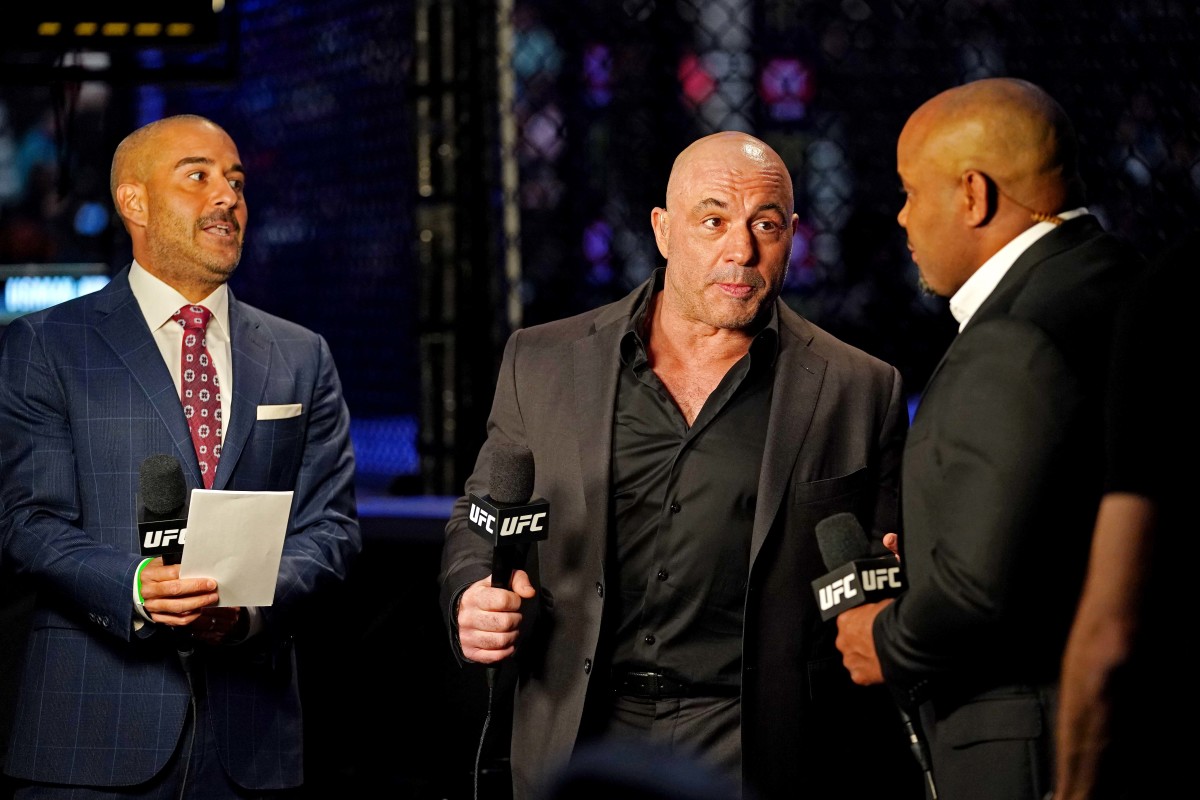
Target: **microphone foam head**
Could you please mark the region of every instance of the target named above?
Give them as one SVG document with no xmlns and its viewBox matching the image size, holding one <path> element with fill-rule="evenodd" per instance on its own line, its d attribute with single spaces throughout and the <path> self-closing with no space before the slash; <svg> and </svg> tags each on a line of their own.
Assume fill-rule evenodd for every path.
<svg viewBox="0 0 1200 800">
<path fill-rule="evenodd" d="M 492 449 L 490 464 L 490 473 L 489 496 L 496 503 L 516 505 L 528 503 L 532 495 L 534 482 L 534 461 L 532 451 L 526 447 L 510 443 L 501 443 Z"/>
<path fill-rule="evenodd" d="M 167 515 L 182 509 L 185 504 L 187 495 L 186 484 L 180 462 L 173 456 L 161 454 L 150 455 L 141 463 L 139 473 L 139 494 L 146 509 L 157 515 Z"/>
<path fill-rule="evenodd" d="M 815 530 L 818 544 L 826 569 L 833 570 L 851 561 L 870 556 L 870 542 L 863 528 L 854 515 L 849 512 L 842 512 L 823 519 L 817 523 Z"/>
</svg>

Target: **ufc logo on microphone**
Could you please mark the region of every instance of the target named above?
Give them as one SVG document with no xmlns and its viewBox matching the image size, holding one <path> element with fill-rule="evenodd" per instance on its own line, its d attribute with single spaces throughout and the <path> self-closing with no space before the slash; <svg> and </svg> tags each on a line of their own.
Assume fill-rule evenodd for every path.
<svg viewBox="0 0 1200 800">
<path fill-rule="evenodd" d="M 519 534 L 528 529 L 532 534 L 542 531 L 542 523 L 546 516 L 545 511 L 534 514 L 523 514 L 515 518 L 511 517 L 503 520 L 500 533 L 501 537 Z"/>
<path fill-rule="evenodd" d="M 145 533 L 144 543 L 144 547 L 148 549 L 163 547 L 169 547 L 174 541 L 181 545 L 186 544 L 186 528 L 172 528 L 160 530 L 150 530 Z"/>
<path fill-rule="evenodd" d="M 877 568 L 864 571 L 862 575 L 862 582 L 864 590 L 869 592 L 888 588 L 899 589 L 904 588 L 902 583 L 898 578 L 899 566 L 885 568 Z"/>
<path fill-rule="evenodd" d="M 547 538 L 550 523 L 548 502 L 539 499 L 517 504 L 497 503 L 488 496 L 480 497 L 470 494 L 468 512 L 468 529 L 486 539 L 495 547 L 502 542 L 506 544 L 537 541 Z"/>
<path fill-rule="evenodd" d="M 822 611 L 828 610 L 846 599 L 856 596 L 859 591 L 852 585 L 858 575 L 851 573 L 837 580 L 827 586 L 821 587 L 819 591 L 819 603 Z"/>
<path fill-rule="evenodd" d="M 482 528 L 489 533 L 495 533 L 493 525 L 495 520 L 494 516 L 482 508 L 472 503 L 469 510 L 469 521 Z"/>
</svg>

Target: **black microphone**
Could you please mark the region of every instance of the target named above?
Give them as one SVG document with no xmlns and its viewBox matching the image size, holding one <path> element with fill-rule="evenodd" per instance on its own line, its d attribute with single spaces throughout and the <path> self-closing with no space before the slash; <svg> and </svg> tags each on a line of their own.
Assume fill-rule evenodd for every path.
<svg viewBox="0 0 1200 800">
<path fill-rule="evenodd" d="M 144 459 L 139 468 L 138 502 L 138 527 L 142 557 L 162 557 L 164 564 L 179 564 L 186 538 L 188 494 L 181 464 L 175 456 L 156 454 Z M 172 628 L 179 660 L 192 686 L 194 672 L 194 643 L 190 632 L 179 628 Z"/>
<path fill-rule="evenodd" d="M 852 513 L 842 512 L 820 520 L 816 526 L 817 541 L 825 566 L 830 572 L 812 582 L 823 620 L 828 621 L 844 611 L 863 604 L 898 596 L 905 586 L 898 558 L 893 555 L 870 557 L 870 541 L 858 520 Z M 937 793 L 933 778 L 930 758 L 926 744 L 906 710 L 897 705 L 914 757 L 924 773 L 929 800 L 937 800 Z"/>
<path fill-rule="evenodd" d="M 853 513 L 843 512 L 821 520 L 816 526 L 817 541 L 826 567 L 831 572 L 811 582 L 818 601 L 822 620 L 827 621 L 834 618 L 843 611 L 863 604 L 897 596 L 903 590 L 903 579 L 898 559 L 892 555 L 871 558 L 869 539 Z"/>
<path fill-rule="evenodd" d="M 549 505 L 544 499 L 531 499 L 534 480 L 534 463 L 532 451 L 520 445 L 505 443 L 496 446 L 491 452 L 489 493 L 482 497 L 469 494 L 468 528 L 490 542 L 493 547 L 492 586 L 510 590 L 513 572 L 522 565 L 530 543 L 547 538 L 549 530 Z"/>
<path fill-rule="evenodd" d="M 188 495 L 182 467 L 178 459 L 171 455 L 157 454 L 146 457 L 140 465 L 138 492 L 138 527 L 141 552 L 144 557 L 162 557 L 165 564 L 180 564 L 186 536 Z"/>
</svg>

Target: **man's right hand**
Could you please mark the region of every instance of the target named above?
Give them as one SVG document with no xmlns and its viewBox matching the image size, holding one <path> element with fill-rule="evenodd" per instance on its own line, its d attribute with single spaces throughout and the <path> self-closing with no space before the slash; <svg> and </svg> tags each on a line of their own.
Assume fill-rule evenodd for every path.
<svg viewBox="0 0 1200 800">
<path fill-rule="evenodd" d="M 512 655 L 515 650 L 522 615 L 520 611 L 522 600 L 534 597 L 537 593 L 524 569 L 513 572 L 511 591 L 492 587 L 490 576 L 474 583 L 461 595 L 457 616 L 459 640 L 464 657 L 469 661 L 486 664 L 496 663 Z"/>
<path fill-rule="evenodd" d="M 210 578 L 179 578 L 179 565 L 165 565 L 160 556 L 145 566 L 140 573 L 140 589 L 144 608 L 155 622 L 172 626 L 186 626 L 198 619 L 202 608 L 216 605 L 219 600 L 216 581 Z"/>
</svg>

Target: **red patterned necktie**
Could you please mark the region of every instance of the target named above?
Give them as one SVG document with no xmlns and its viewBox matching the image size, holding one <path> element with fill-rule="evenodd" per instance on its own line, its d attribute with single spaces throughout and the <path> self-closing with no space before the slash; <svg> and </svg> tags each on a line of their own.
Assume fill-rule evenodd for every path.
<svg viewBox="0 0 1200 800">
<path fill-rule="evenodd" d="M 221 401 L 216 370 L 206 346 L 206 331 L 211 315 L 211 311 L 201 305 L 185 305 L 171 317 L 184 329 L 181 364 L 181 400 L 190 431 L 205 488 L 211 488 L 220 455 L 222 438 Z"/>
</svg>

